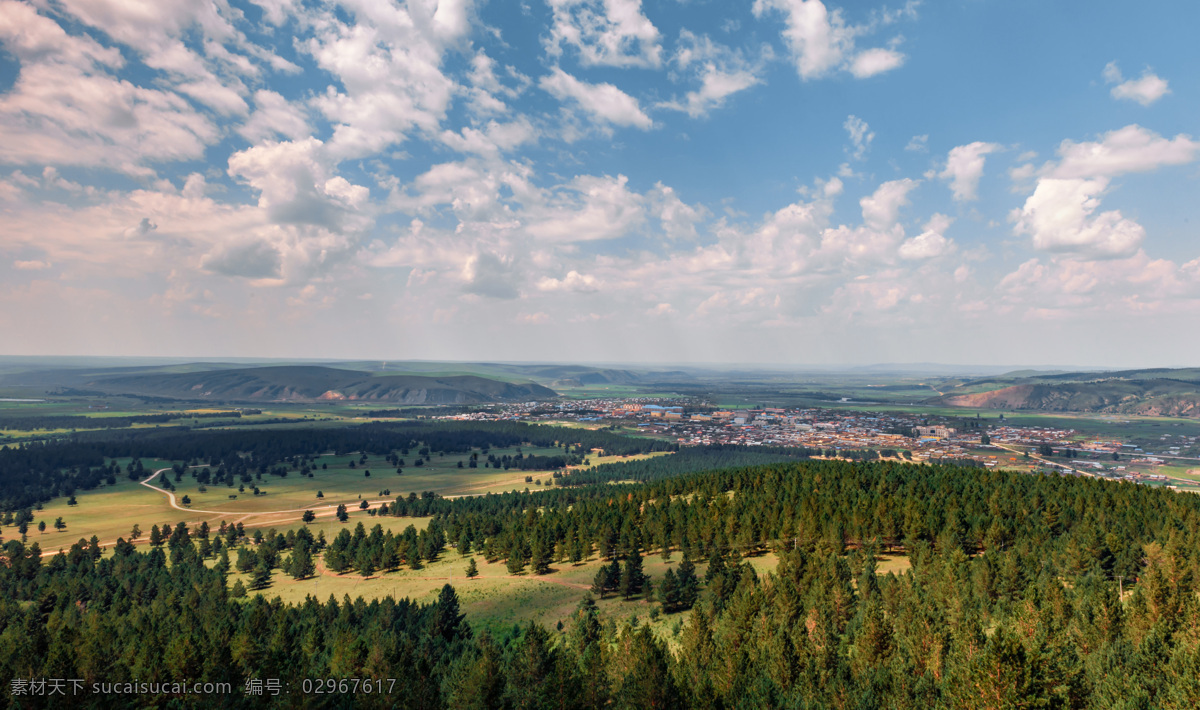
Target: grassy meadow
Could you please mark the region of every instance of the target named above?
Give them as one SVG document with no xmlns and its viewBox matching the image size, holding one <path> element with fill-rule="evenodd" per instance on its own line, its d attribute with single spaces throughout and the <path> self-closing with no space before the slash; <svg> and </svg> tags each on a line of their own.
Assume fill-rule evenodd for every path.
<svg viewBox="0 0 1200 710">
<path fill-rule="evenodd" d="M 561 621 L 565 624 L 589 588 L 598 569 L 606 562 L 595 555 L 577 566 L 566 563 L 553 564 L 551 574 L 538 576 L 527 572 L 510 576 L 503 561 L 489 563 L 480 555 L 462 556 L 449 547 L 439 560 L 416 570 L 407 568 L 366 578 L 352 573 L 334 575 L 319 564 L 316 577 L 297 581 L 277 571 L 273 574 L 271 587 L 252 593 L 292 603 L 302 602 L 308 595 L 324 601 L 328 596 L 372 599 L 390 595 L 423 603 L 434 602 L 443 585 L 449 583 L 454 586 L 464 612 L 471 624 L 499 631 L 534 620 L 552 630 Z M 650 623 L 660 635 L 671 639 L 673 625 L 687 614 L 662 615 L 652 620 L 650 612 L 659 606 L 644 598 L 627 600 L 611 594 L 596 601 L 603 620 L 626 621 L 636 616 L 640 624 Z M 658 554 L 644 557 L 644 569 L 654 582 L 660 581 L 668 568 L 677 568 L 682 558 L 677 552 L 666 562 Z M 900 574 L 911 567 L 905 556 L 881 556 L 877 570 L 878 575 Z M 774 571 L 779 559 L 772 552 L 745 559 L 762 575 Z M 472 580 L 465 577 L 468 559 L 474 557 L 480 574 Z M 231 573 L 230 586 L 237 580 L 249 585 L 249 574 Z M 708 564 L 697 563 L 697 574 L 703 576 Z"/>
<path fill-rule="evenodd" d="M 416 519 L 384 517 L 376 519 L 357 507 L 366 499 L 372 508 L 403 495 L 432 491 L 444 496 L 464 496 L 542 488 L 536 482 L 524 482 L 527 476 L 546 485 L 552 480 L 552 472 L 483 468 L 484 455 L 475 469 L 468 468 L 469 454 L 433 455 L 423 466 L 414 466 L 416 453 L 409 453 L 401 475 L 381 457 L 371 457 L 360 466 L 358 454 L 317 456 L 312 479 L 290 470 L 287 478 L 265 474 L 254 482 L 264 494 L 255 496 L 248 484 L 240 493 L 237 486 L 209 484 L 204 492 L 189 471 L 176 482 L 169 461 L 143 460 L 146 474 L 168 467 L 160 476 L 169 476 L 175 486 L 174 495 L 186 512 L 171 507 L 159 477 L 151 480 L 151 488 L 120 474 L 115 484 L 77 493 L 75 506 L 69 505 L 66 497 L 55 498 L 36 510 L 27 538 L 49 554 L 96 535 L 104 546 L 111 546 L 119 536 L 128 539 L 134 523 L 140 526 L 144 541 L 152 525 L 207 522 L 214 528 L 224 521 L 252 528 L 276 527 L 281 533 L 289 527 L 302 525 L 303 510 L 312 509 L 319 525 L 333 522 L 337 505 L 346 504 L 352 522 L 360 518 L 370 527 L 374 521 L 399 531 Z M 591 465 L 664 454 L 660 453 L 627 457 L 590 457 Z M 550 455 L 560 452 L 556 449 L 523 447 L 524 454 Z M 490 450 L 497 456 L 516 454 L 516 448 Z M 11 526 L 0 531 L 10 539 L 18 533 Z M 67 527 L 59 532 L 53 525 L 60 516 Z M 39 521 L 47 523 L 44 533 L 36 529 Z M 123 469 L 130 461 L 118 460 Z M 185 494 L 191 502 L 182 506 Z"/>
</svg>

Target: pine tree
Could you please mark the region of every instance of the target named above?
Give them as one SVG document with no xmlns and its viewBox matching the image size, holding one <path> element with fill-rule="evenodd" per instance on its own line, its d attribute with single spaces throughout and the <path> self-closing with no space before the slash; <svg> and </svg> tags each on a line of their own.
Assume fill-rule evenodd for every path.
<svg viewBox="0 0 1200 710">
<path fill-rule="evenodd" d="M 607 566 L 603 566 L 596 571 L 591 588 L 591 592 L 595 594 L 601 599 L 605 599 L 605 594 L 608 590 L 608 581 L 609 575 Z"/>
<path fill-rule="evenodd" d="M 672 676 L 670 658 L 657 641 L 648 627 L 643 627 L 633 635 L 628 667 L 632 669 L 625 677 L 615 697 L 617 708 L 661 708 L 667 710 L 684 707 L 683 698 Z"/>
<path fill-rule="evenodd" d="M 710 555 L 709 561 L 705 576 L 705 581 L 710 584 L 717 577 L 725 574 L 726 569 L 724 560 L 719 551 L 714 547 Z"/>
<path fill-rule="evenodd" d="M 292 553 L 289 566 L 289 572 L 292 577 L 296 579 L 305 579 L 312 576 L 315 571 L 315 564 L 307 542 L 300 542 Z"/>
<path fill-rule="evenodd" d="M 356 567 L 361 575 L 365 577 L 370 577 L 375 571 L 375 564 L 373 555 L 366 545 L 361 545 L 356 558 Z"/>
<path fill-rule="evenodd" d="M 690 558 L 685 554 L 684 558 L 679 567 L 676 578 L 678 593 L 678 602 L 680 610 L 687 610 L 692 608 L 698 600 L 699 594 L 699 580 L 695 573 L 695 567 Z"/>
<path fill-rule="evenodd" d="M 466 577 L 471 578 L 477 577 L 479 573 L 475 559 L 473 557 L 469 559 L 468 565 L 466 569 Z"/>
<path fill-rule="evenodd" d="M 573 623 L 570 635 L 573 647 L 581 651 L 588 647 L 599 643 L 601 636 L 601 632 L 597 606 L 590 593 L 586 592 L 578 605 L 573 615 Z"/>
<path fill-rule="evenodd" d="M 269 586 L 272 572 L 270 566 L 264 561 L 260 560 L 252 572 L 251 581 L 251 588 L 258 590 L 263 589 Z"/>
<path fill-rule="evenodd" d="M 539 537 L 534 540 L 531 552 L 531 565 L 533 568 L 533 573 L 537 575 L 542 575 L 550 573 L 550 565 L 552 558 L 552 547 L 548 541 L 544 538 Z"/>
<path fill-rule="evenodd" d="M 679 590 L 675 573 L 672 569 L 668 569 L 664 575 L 662 582 L 658 587 L 658 597 L 664 613 L 673 613 L 680 608 Z"/>
<path fill-rule="evenodd" d="M 240 546 L 237 550 L 237 559 L 234 568 L 243 573 L 250 572 L 258 563 L 258 556 L 255 550 Z"/>
<path fill-rule="evenodd" d="M 621 576 L 621 567 L 619 561 L 614 559 L 611 564 L 602 568 L 605 574 L 604 583 L 605 589 L 609 591 L 617 591 L 619 587 Z"/>
<path fill-rule="evenodd" d="M 345 570 L 346 566 L 344 553 L 341 549 L 333 545 L 326 548 L 323 558 L 326 567 L 337 575 Z"/>
<path fill-rule="evenodd" d="M 619 589 L 623 597 L 627 600 L 641 593 L 645 585 L 647 579 L 643 572 L 642 559 L 639 553 L 635 552 L 626 558 L 625 564 L 620 576 Z"/>
<path fill-rule="evenodd" d="M 525 628 L 521 637 L 510 650 L 507 667 L 509 681 L 506 694 L 509 706 L 514 708 L 567 707 L 575 705 L 580 689 L 577 674 L 572 664 L 565 661 L 559 649 L 555 648 L 549 634 L 543 627 L 531 623 Z"/>
<path fill-rule="evenodd" d="M 505 687 L 504 653 L 486 630 L 477 637 L 474 654 L 466 654 L 458 659 L 451 671 L 446 707 L 485 710 L 505 707 L 504 699 Z"/>
<path fill-rule="evenodd" d="M 461 634 L 469 634 L 470 628 L 464 625 L 465 614 L 460 614 L 460 606 L 455 590 L 450 584 L 445 584 L 439 594 L 433 628 L 434 635 L 441 636 L 444 640 L 449 641 Z"/>
</svg>

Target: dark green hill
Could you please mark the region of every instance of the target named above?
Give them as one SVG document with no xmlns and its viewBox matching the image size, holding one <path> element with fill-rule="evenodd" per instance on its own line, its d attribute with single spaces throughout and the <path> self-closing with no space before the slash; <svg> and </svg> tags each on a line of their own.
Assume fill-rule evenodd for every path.
<svg viewBox="0 0 1200 710">
<path fill-rule="evenodd" d="M 230 401 L 315 401 L 357 400 L 409 404 L 466 404 L 499 401 L 523 401 L 557 396 L 552 390 L 534 383 L 512 383 L 471 375 L 437 377 L 433 376 L 377 374 L 317 366 L 278 366 L 164 374 L 150 373 L 101 376 L 82 384 L 88 389 L 113 394 L 126 394 L 194 400 Z"/>
</svg>

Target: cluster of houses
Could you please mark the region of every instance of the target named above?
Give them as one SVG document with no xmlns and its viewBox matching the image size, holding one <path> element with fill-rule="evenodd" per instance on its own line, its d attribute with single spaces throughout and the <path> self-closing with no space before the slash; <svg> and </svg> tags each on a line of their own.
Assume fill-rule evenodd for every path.
<svg viewBox="0 0 1200 710">
<path fill-rule="evenodd" d="M 629 397 L 504 405 L 452 417 L 461 420 L 574 421 L 636 426 L 645 433 L 674 439 L 683 445 L 731 444 L 753 446 L 799 446 L 828 450 L 873 450 L 915 461 L 973 460 L 986 467 L 1055 470 L 1066 473 L 1093 475 L 1142 482 L 1162 482 L 1166 477 L 1152 471 L 1172 457 L 1197 453 L 1197 437 L 1162 435 L 1162 452 L 1155 456 L 1142 447 L 1114 439 L 1084 439 L 1073 429 L 1044 426 L 1014 426 L 1001 415 L 980 426 L 968 419 L 937 421 L 909 412 L 865 412 L 820 408 L 774 408 L 720 409 L 682 400 L 647 397 Z M 1049 461 L 1039 456 L 1026 456 L 1024 452 L 1036 453 L 1047 446 L 1058 452 L 1068 448 L 1077 454 L 1074 459 Z M 991 442 L 982 444 L 985 433 Z"/>
</svg>

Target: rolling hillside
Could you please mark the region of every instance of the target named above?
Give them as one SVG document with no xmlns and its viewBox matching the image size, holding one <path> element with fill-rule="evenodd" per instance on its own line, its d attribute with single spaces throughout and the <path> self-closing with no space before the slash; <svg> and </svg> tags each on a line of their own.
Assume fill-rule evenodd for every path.
<svg viewBox="0 0 1200 710">
<path fill-rule="evenodd" d="M 972 408 L 1073 412 L 1117 413 L 1143 415 L 1200 417 L 1200 369 L 1189 368 L 1117 371 L 1096 373 L 1055 373 L 1024 377 L 1020 373 L 966 382 L 929 403 Z"/>
<path fill-rule="evenodd" d="M 151 373 L 104 376 L 82 383 L 83 388 L 111 394 L 127 394 L 192 400 L 233 402 L 359 400 L 406 404 L 466 404 L 500 401 L 521 401 L 554 397 L 555 391 L 534 383 L 517 384 L 471 375 L 436 377 L 431 376 L 375 374 L 317 366 L 279 366 L 165 374 Z"/>
</svg>

